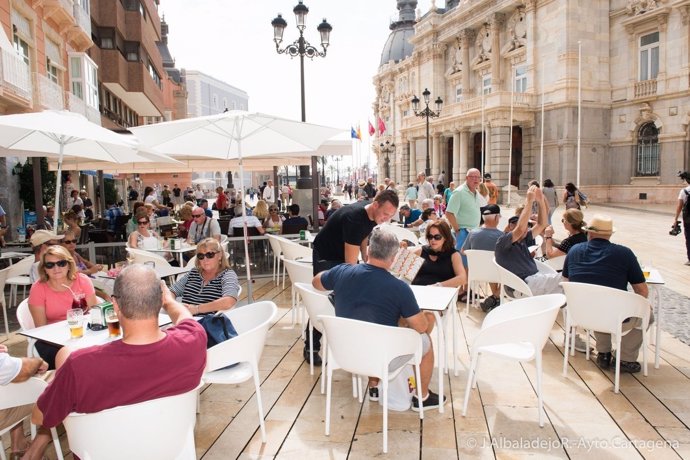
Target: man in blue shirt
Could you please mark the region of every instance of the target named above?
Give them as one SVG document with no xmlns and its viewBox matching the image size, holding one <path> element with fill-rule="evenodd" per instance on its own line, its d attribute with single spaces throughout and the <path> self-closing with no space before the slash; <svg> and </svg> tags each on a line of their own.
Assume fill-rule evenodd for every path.
<svg viewBox="0 0 690 460">
<path fill-rule="evenodd" d="M 633 252 L 627 247 L 611 243 L 610 239 L 615 230 L 612 219 L 606 216 L 595 215 L 588 226 L 584 227 L 588 237 L 588 242 L 576 244 L 567 253 L 562 274 L 564 280 L 610 287 L 615 289 L 626 290 L 629 282 L 635 293 L 646 298 L 648 294 L 648 289 L 643 272 Z M 626 320 L 623 324 L 623 332 L 630 331 L 622 337 L 620 355 L 620 372 L 636 373 L 640 371 L 641 367 L 637 360 L 642 341 L 642 332 L 639 328 L 641 323 L 639 318 Z M 612 356 L 611 334 L 595 332 L 597 355 L 597 364 L 604 369 L 610 367 Z"/>
<path fill-rule="evenodd" d="M 422 400 L 424 409 L 436 407 L 446 401 L 444 396 L 440 402 L 439 396 L 428 389 L 433 369 L 434 356 L 429 333 L 433 326 L 419 307 L 412 291 L 408 285 L 395 277 L 389 272 L 399 248 L 399 242 L 395 235 L 387 230 L 376 227 L 369 237 L 368 255 L 367 262 L 362 264 L 341 264 L 317 274 L 312 283 L 317 290 L 334 290 L 336 316 L 395 327 L 402 325 L 412 328 L 422 335 L 423 355 L 420 367 Z M 371 400 L 378 400 L 378 379 L 369 378 L 369 396 Z M 418 397 L 413 396 L 413 410 L 419 411 Z"/>
<path fill-rule="evenodd" d="M 409 227 L 413 223 L 419 220 L 422 214 L 422 210 L 418 209 L 411 209 L 409 205 L 403 204 L 400 208 L 399 213 L 403 217 L 403 221 L 404 227 Z"/>
</svg>

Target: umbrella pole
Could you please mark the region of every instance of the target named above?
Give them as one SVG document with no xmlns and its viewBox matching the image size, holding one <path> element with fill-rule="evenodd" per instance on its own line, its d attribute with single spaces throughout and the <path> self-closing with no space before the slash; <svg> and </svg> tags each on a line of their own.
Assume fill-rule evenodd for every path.
<svg viewBox="0 0 690 460">
<path fill-rule="evenodd" d="M 56 182 L 56 196 L 54 206 L 54 220 L 53 231 L 57 233 L 58 225 L 58 221 L 60 213 L 60 201 L 61 175 L 62 169 L 63 155 L 64 143 L 60 142 L 59 146 L 60 145 L 58 161 L 58 166 Z"/>
<path fill-rule="evenodd" d="M 253 290 L 249 255 L 248 242 L 249 237 L 248 235 L 247 222 L 246 205 L 243 194 L 242 204 L 243 226 L 245 259 L 247 278 L 247 303 L 253 303 Z M 240 178 L 239 182 L 240 186 L 240 190 L 244 190 L 243 177 L 244 171 L 241 150 L 240 148 L 238 152 L 239 160 L 239 164 Z"/>
</svg>

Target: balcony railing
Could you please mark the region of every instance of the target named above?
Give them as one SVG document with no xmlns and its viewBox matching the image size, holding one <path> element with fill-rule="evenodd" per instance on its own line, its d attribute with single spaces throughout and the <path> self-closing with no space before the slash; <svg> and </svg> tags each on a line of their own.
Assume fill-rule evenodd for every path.
<svg viewBox="0 0 690 460">
<path fill-rule="evenodd" d="M 85 31 L 88 36 L 91 36 L 91 21 L 90 14 L 84 10 L 82 6 L 76 1 L 73 6 L 73 10 L 75 21 L 78 26 Z"/>
<path fill-rule="evenodd" d="M 22 57 L 15 52 L 11 50 L 2 49 L 0 54 L 1 78 L 1 84 L 4 90 L 8 90 L 25 99 L 30 100 L 32 93 L 32 84 L 30 74 L 29 67 L 24 61 Z"/>
<path fill-rule="evenodd" d="M 483 97 L 478 96 L 460 101 L 460 109 L 462 113 L 480 111 L 482 107 L 482 99 L 485 109 L 490 109 L 498 107 L 510 107 L 511 92 L 507 91 L 500 91 L 488 94 Z M 513 103 L 514 107 L 531 107 L 534 103 L 534 95 L 530 93 L 516 93 L 513 93 Z"/>
<path fill-rule="evenodd" d="M 657 94 L 657 80 L 646 80 L 635 83 L 635 91 L 634 98 L 640 98 L 644 97 L 653 96 Z"/>
<path fill-rule="evenodd" d="M 101 125 L 101 117 L 99 111 L 96 109 L 87 105 L 84 101 L 74 94 L 70 92 L 66 92 L 67 99 L 68 103 L 68 107 L 70 111 L 84 115 L 88 120 L 96 124 Z"/>
<path fill-rule="evenodd" d="M 38 73 L 34 73 L 35 82 L 37 91 L 37 101 L 43 108 L 50 109 L 61 110 L 65 108 L 64 91 L 62 87 L 51 80 L 46 76 Z"/>
</svg>

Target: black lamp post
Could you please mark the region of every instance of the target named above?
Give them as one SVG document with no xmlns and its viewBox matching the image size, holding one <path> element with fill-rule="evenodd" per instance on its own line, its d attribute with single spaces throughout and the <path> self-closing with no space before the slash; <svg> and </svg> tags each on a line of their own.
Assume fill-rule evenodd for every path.
<svg viewBox="0 0 690 460">
<path fill-rule="evenodd" d="M 390 164 L 389 153 L 395 152 L 395 144 L 390 142 L 389 140 L 386 140 L 385 144 L 383 143 L 380 144 L 380 152 L 386 154 L 384 161 L 384 169 L 386 178 L 390 178 Z"/>
<path fill-rule="evenodd" d="M 430 167 L 429 133 L 429 118 L 436 118 L 440 116 L 443 100 L 438 96 L 435 102 L 436 106 L 436 111 L 431 110 L 429 107 L 430 97 L 431 93 L 426 87 L 423 93 L 425 108 L 419 112 L 419 105 L 420 101 L 416 94 L 411 101 L 413 110 L 416 116 L 426 118 L 426 158 L 425 173 L 427 177 L 431 174 Z"/>
<path fill-rule="evenodd" d="M 299 38 L 281 50 L 280 45 L 283 40 L 283 33 L 288 24 L 280 13 L 271 23 L 274 30 L 274 40 L 278 54 L 286 54 L 293 58 L 299 56 L 300 60 L 301 113 L 301 121 L 306 122 L 305 95 L 304 64 L 304 56 L 312 59 L 316 57 L 325 57 L 329 43 L 332 26 L 324 19 L 317 28 L 320 35 L 322 51 L 315 47 L 305 40 L 303 33 L 306 27 L 306 17 L 309 11 L 308 7 L 300 0 L 293 10 L 296 19 L 296 23 L 299 33 Z M 312 157 L 311 165 L 312 177 L 311 185 L 313 192 L 313 211 L 315 214 L 318 204 L 318 171 L 316 157 Z M 303 180 L 308 174 L 308 167 L 301 167 L 300 172 L 301 179 L 297 181 L 297 188 L 308 188 L 308 180 Z"/>
</svg>

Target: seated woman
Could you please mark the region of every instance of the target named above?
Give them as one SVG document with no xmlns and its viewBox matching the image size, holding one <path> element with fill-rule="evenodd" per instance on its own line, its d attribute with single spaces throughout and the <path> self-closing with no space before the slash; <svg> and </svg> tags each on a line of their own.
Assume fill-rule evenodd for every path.
<svg viewBox="0 0 690 460">
<path fill-rule="evenodd" d="M 426 232 L 426 229 L 430 223 L 438 221 L 439 219 L 434 209 L 432 208 L 426 208 L 422 213 L 419 220 L 422 222 L 418 229 L 421 235 Z"/>
<path fill-rule="evenodd" d="M 63 220 L 65 231 L 70 231 L 74 234 L 75 238 L 79 241 L 81 236 L 82 231 L 79 225 L 80 217 L 73 211 L 71 210 L 66 212 L 63 216 Z"/>
<path fill-rule="evenodd" d="M 435 285 L 447 287 L 458 287 L 466 284 L 467 279 L 460 255 L 454 246 L 454 242 L 449 225 L 443 219 L 428 223 L 425 234 L 428 244 L 417 249 L 413 252 L 423 258 L 424 262 L 422 266 L 412 282 L 413 285 Z"/>
<path fill-rule="evenodd" d="M 269 216 L 269 207 L 266 201 L 259 199 L 252 213 L 252 215 L 256 217 L 259 221 L 263 223 Z"/>
<path fill-rule="evenodd" d="M 263 224 L 265 229 L 272 232 L 276 234 L 280 233 L 282 230 L 282 225 L 285 219 L 279 212 L 278 205 L 276 204 L 271 204 L 269 208 L 269 216 L 265 220 Z"/>
<path fill-rule="evenodd" d="M 75 250 L 78 242 L 72 230 L 68 230 L 64 232 L 64 237 L 60 242 L 63 247 L 68 250 L 75 262 L 78 272 L 86 275 L 90 275 L 99 272 L 103 269 L 103 266 L 99 264 L 95 264 L 84 258 Z"/>
<path fill-rule="evenodd" d="M 586 224 L 583 219 L 583 213 L 578 209 L 573 208 L 565 211 L 562 218 L 562 222 L 564 227 L 568 233 L 568 237 L 564 239 L 558 244 L 553 243 L 554 228 L 551 226 L 546 227 L 544 234 L 545 248 L 546 246 L 545 254 L 549 259 L 557 257 L 565 256 L 571 247 L 578 243 L 587 242 L 587 236 L 583 229 Z"/>
<path fill-rule="evenodd" d="M 236 304 L 239 294 L 239 284 L 237 276 L 230 266 L 227 257 L 218 241 L 213 238 L 206 238 L 198 243 L 196 250 L 196 258 L 195 267 L 176 282 L 170 290 L 177 297 L 181 297 L 181 302 L 195 315 L 215 312 L 221 310 L 228 310 Z"/>
<path fill-rule="evenodd" d="M 128 236 L 137 229 L 138 225 L 137 226 L 136 216 L 137 212 L 140 208 L 144 206 L 144 201 L 137 201 L 132 205 L 132 210 L 131 217 L 127 223 L 126 228 L 126 232 L 127 236 Z"/>
<path fill-rule="evenodd" d="M 38 269 L 40 280 L 32 285 L 29 297 L 29 309 L 35 325 L 37 327 L 65 320 L 67 311 L 73 307 L 73 300 L 78 297 L 82 297 L 86 300 L 87 309 L 97 303 L 93 285 L 88 276 L 79 273 L 75 261 L 68 250 L 61 246 L 55 245 L 47 248 L 42 255 Z M 44 342 L 38 341 L 35 346 L 42 359 L 48 363 L 50 369 L 55 369 L 55 356 L 59 350 L 57 346 Z"/>
<path fill-rule="evenodd" d="M 192 207 L 184 205 L 178 210 L 178 219 L 183 222 L 178 225 L 178 238 L 186 239 L 188 235 L 190 226 L 193 222 Z"/>
<path fill-rule="evenodd" d="M 144 206 L 137 211 L 136 218 L 138 229 L 130 234 L 128 240 L 128 247 L 132 248 L 147 249 L 158 249 L 158 234 L 154 231 L 150 229 L 150 222 L 148 212 Z"/>
</svg>

